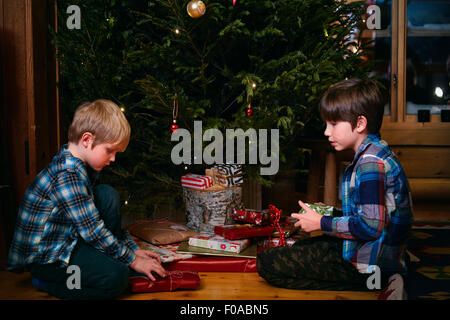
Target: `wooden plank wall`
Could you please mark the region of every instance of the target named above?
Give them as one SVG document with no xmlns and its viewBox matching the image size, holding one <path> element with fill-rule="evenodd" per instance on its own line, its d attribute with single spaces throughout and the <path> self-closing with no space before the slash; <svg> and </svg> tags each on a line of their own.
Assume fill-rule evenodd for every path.
<svg viewBox="0 0 450 320">
<path fill-rule="evenodd" d="M 449 200 L 450 196 L 450 148 L 446 147 L 422 146 L 393 146 L 392 148 L 401 162 L 410 183 L 414 200 Z"/>
<path fill-rule="evenodd" d="M 39 171 L 49 163 L 60 147 L 59 122 L 59 112 L 57 103 L 56 80 L 56 61 L 49 37 L 48 26 L 54 23 L 54 0 L 0 0 L 0 44 L 3 86 L 1 115 L 4 121 L 5 140 L 5 148 L 9 165 L 0 168 L 0 175 L 9 175 L 13 191 L 11 198 L 14 203 L 10 208 L 17 208 L 22 199 L 25 190 Z M 0 260 L 3 260 L 14 226 L 16 210 L 12 209 L 2 213 L 3 218 L 0 222 L 0 232 L 6 239 L 2 245 Z"/>
<path fill-rule="evenodd" d="M 58 119 L 58 109 L 56 104 L 55 87 L 55 58 L 53 52 L 49 50 L 50 44 L 48 26 L 52 21 L 53 1 L 37 0 L 0 0 L 0 17 L 1 43 L 3 78 L 3 93 L 4 117 L 6 121 L 7 148 L 11 158 L 13 178 L 14 193 L 16 200 L 20 201 L 26 188 L 39 171 L 49 162 L 58 149 L 59 145 L 59 134 L 57 129 Z"/>
<path fill-rule="evenodd" d="M 413 201 L 443 201 L 448 203 L 450 198 L 450 124 L 442 122 L 434 116 L 431 122 L 425 123 L 418 123 L 416 117 L 408 116 L 404 122 L 395 123 L 383 122 L 382 134 L 382 138 L 387 141 L 399 159 L 404 169 L 410 183 L 412 191 Z"/>
<path fill-rule="evenodd" d="M 16 197 L 19 198 L 19 194 L 24 192 L 25 184 L 29 183 L 30 170 L 26 168 L 25 157 L 25 141 L 30 141 L 30 128 L 28 116 L 28 111 L 29 105 L 27 91 L 30 85 L 27 75 L 26 32 L 25 1 L 12 1 L 2 0 L 2 11 L 0 16 L 1 32 L 1 42 L 3 79 L 4 117 L 6 120 L 7 147 L 11 158 L 13 177 L 13 183 L 17 189 L 22 191 L 15 192 Z"/>
</svg>

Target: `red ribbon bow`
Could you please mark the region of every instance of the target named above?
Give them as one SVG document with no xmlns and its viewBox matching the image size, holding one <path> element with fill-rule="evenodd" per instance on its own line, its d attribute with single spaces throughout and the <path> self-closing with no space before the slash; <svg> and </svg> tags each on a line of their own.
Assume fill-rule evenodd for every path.
<svg viewBox="0 0 450 320">
<path fill-rule="evenodd" d="M 279 222 L 281 217 L 282 210 L 278 209 L 273 205 L 269 205 L 269 211 L 274 218 L 274 221 L 272 225 L 278 231 L 279 235 L 279 239 L 277 247 L 278 246 L 282 247 L 286 246 L 286 243 L 284 231 Z M 269 237 L 269 247 L 271 242 L 271 237 Z"/>
</svg>

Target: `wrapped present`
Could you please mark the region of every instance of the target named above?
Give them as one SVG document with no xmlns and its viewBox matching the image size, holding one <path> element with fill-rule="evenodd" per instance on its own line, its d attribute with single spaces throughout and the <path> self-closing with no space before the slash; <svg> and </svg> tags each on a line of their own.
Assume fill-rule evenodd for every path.
<svg viewBox="0 0 450 320">
<path fill-rule="evenodd" d="M 149 243 L 135 236 L 131 235 L 132 238 L 139 248 L 143 250 L 148 250 L 159 254 L 162 263 L 167 263 L 176 261 L 180 260 L 189 259 L 195 256 L 191 254 L 185 254 L 177 253 L 177 251 L 179 244 L 160 245 L 158 246 Z"/>
<path fill-rule="evenodd" d="M 257 272 L 256 263 L 256 258 L 234 257 L 212 256 L 196 256 L 195 258 L 169 263 L 163 266 L 167 271 L 178 270 L 184 271 L 185 270 L 200 272 Z"/>
<path fill-rule="evenodd" d="M 280 227 L 279 229 L 277 228 L 271 236 L 274 238 L 278 238 L 280 237 L 279 230 L 281 230 L 284 234 L 285 238 L 288 238 L 296 236 L 301 232 L 300 227 L 296 227 L 295 224 L 298 220 L 298 219 L 288 216 L 281 216 L 279 222 Z"/>
<path fill-rule="evenodd" d="M 333 206 L 321 205 L 305 203 L 307 206 L 311 208 L 319 214 L 325 216 L 333 216 L 333 211 L 334 207 Z M 306 210 L 302 209 L 298 212 L 301 213 L 305 213 L 305 211 Z"/>
<path fill-rule="evenodd" d="M 177 250 L 177 253 L 184 254 L 191 254 L 195 257 L 207 255 L 205 256 L 214 256 L 231 257 L 252 258 L 256 258 L 257 254 L 257 244 L 252 242 L 249 246 L 238 253 L 229 251 L 217 250 L 189 245 L 188 240 L 180 244 Z"/>
<path fill-rule="evenodd" d="M 189 238 L 189 245 L 199 247 L 211 249 L 216 250 L 233 252 L 238 253 L 250 245 L 250 240 L 248 239 L 232 240 L 226 239 L 223 237 L 213 233 L 202 232 Z"/>
<path fill-rule="evenodd" d="M 243 184 L 244 180 L 244 176 L 243 171 L 241 165 L 229 164 L 225 164 L 223 165 L 217 165 L 212 168 L 212 173 L 214 181 L 214 184 L 227 187 L 239 186 L 239 185 Z"/>
<path fill-rule="evenodd" d="M 264 240 L 258 241 L 257 246 L 257 251 L 258 253 L 269 248 L 277 247 L 280 246 L 279 239 L 266 239 Z M 297 239 L 286 239 L 285 242 L 285 246 L 291 246 L 295 243 Z"/>
<path fill-rule="evenodd" d="M 274 219 L 269 210 L 264 210 L 242 209 L 238 209 L 234 208 L 232 214 L 232 220 L 237 221 L 244 222 L 257 225 L 268 225 L 273 223 Z"/>
<path fill-rule="evenodd" d="M 215 226 L 214 233 L 223 237 L 227 239 L 233 240 L 240 239 L 246 239 L 254 237 L 259 237 L 270 236 L 274 230 L 274 226 L 259 226 L 247 224 L 237 225 L 239 224 L 232 224 L 234 225 L 229 225 Z"/>
<path fill-rule="evenodd" d="M 154 281 L 143 275 L 130 276 L 130 281 L 131 291 L 136 293 L 149 292 L 165 292 L 177 290 L 182 289 L 197 289 L 200 285 L 200 279 L 198 273 L 193 271 L 168 271 L 166 277 L 163 278 L 158 275 L 155 275 L 156 280 Z"/>
<path fill-rule="evenodd" d="M 165 218 L 161 219 L 149 220 L 138 220 L 125 228 L 132 234 L 146 241 L 155 245 L 161 245 L 181 242 L 186 240 L 198 232 L 191 230 L 181 223 L 172 222 Z"/>
<path fill-rule="evenodd" d="M 203 190 L 208 188 L 212 186 L 212 179 L 210 176 L 194 174 L 190 173 L 192 174 L 188 174 L 181 177 L 181 183 L 183 187 L 199 190 Z"/>
</svg>

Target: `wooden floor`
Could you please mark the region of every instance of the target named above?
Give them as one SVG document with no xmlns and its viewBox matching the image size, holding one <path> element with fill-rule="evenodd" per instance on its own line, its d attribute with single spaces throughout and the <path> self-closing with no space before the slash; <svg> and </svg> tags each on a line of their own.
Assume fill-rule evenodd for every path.
<svg viewBox="0 0 450 320">
<path fill-rule="evenodd" d="M 129 300 L 278 300 L 373 300 L 377 300 L 378 292 L 353 292 L 339 291 L 293 290 L 277 288 L 270 285 L 256 273 L 246 273 L 200 272 L 201 286 L 195 290 L 187 290 L 157 293 L 126 294 L 120 299 Z M 29 273 L 17 274 L 5 271 L 0 271 L 0 300 L 38 300 L 57 299 L 35 289 L 31 284 L 31 277 Z M 424 203 L 415 205 L 415 219 L 422 221 L 450 221 L 450 204 L 432 205 Z"/>
<path fill-rule="evenodd" d="M 283 300 L 377 300 L 378 292 L 363 292 L 300 290 L 293 290 L 278 288 L 271 286 L 255 273 L 245 273 L 231 272 L 227 273 L 217 272 L 200 272 L 201 285 L 198 289 L 192 290 L 183 290 L 170 292 L 125 294 L 120 298 L 124 300 L 274 300 L 278 299 Z M 47 294 L 36 290 L 31 284 L 31 277 L 29 273 L 18 274 L 2 271 L 0 274 L 0 300 L 38 300 L 57 299 Z"/>
</svg>

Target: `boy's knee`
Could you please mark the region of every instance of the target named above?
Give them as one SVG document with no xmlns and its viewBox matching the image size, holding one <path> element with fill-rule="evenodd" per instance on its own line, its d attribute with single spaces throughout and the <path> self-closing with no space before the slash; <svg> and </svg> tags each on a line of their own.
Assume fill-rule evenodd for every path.
<svg viewBox="0 0 450 320">
<path fill-rule="evenodd" d="M 108 200 L 120 202 L 120 197 L 118 193 L 114 188 L 109 185 L 105 184 L 101 184 L 94 187 L 94 193 L 95 197 L 103 198 L 107 198 Z"/>
<path fill-rule="evenodd" d="M 101 208 L 106 207 L 120 207 L 120 197 L 117 191 L 112 187 L 106 184 L 102 184 L 97 186 L 94 188 L 94 197 L 96 204 L 96 206 Z"/>
</svg>

